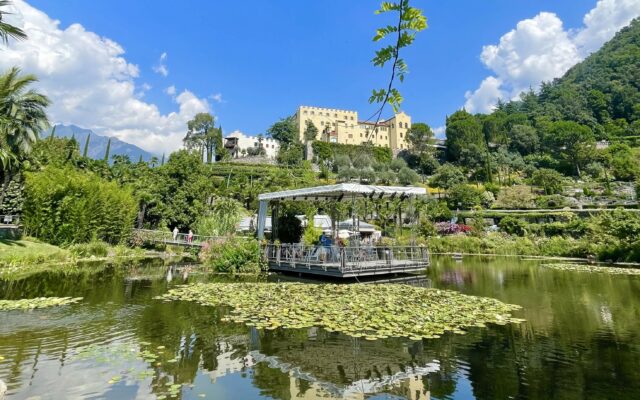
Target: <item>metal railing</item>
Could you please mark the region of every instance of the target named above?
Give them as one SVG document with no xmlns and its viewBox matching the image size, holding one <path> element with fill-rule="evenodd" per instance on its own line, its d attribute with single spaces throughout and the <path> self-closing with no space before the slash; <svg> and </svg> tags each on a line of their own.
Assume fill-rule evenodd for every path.
<svg viewBox="0 0 640 400">
<path fill-rule="evenodd" d="M 302 244 L 265 244 L 263 248 L 263 254 L 266 260 L 280 265 L 287 264 L 292 267 L 310 268 L 315 266 L 319 266 L 325 269 L 329 267 L 337 267 L 343 272 L 383 266 L 406 265 L 429 265 L 429 253 L 426 247 L 422 246 L 362 246 L 346 247 L 333 245 L 329 246 L 306 246 Z"/>
<path fill-rule="evenodd" d="M 212 236 L 192 235 L 190 238 L 188 234 L 180 233 L 174 236 L 173 232 L 142 229 L 134 229 L 133 234 L 140 240 L 147 242 L 171 244 L 179 244 L 196 246 L 212 240 L 220 239 L 220 237 Z"/>
<path fill-rule="evenodd" d="M 0 225 L 19 225 L 20 221 L 20 216 L 18 215 L 0 215 Z"/>
</svg>

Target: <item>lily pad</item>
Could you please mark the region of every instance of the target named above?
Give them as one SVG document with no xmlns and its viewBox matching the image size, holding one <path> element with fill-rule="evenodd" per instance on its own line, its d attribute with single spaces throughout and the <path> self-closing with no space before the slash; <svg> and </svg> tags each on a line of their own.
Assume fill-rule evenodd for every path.
<svg viewBox="0 0 640 400">
<path fill-rule="evenodd" d="M 39 297 L 39 298 L 12 300 L 0 300 L 0 311 L 19 310 L 27 310 L 44 308 L 71 304 L 76 303 L 82 300 L 82 297 L 75 298 L 69 297 Z"/>
<path fill-rule="evenodd" d="M 571 263 L 550 263 L 548 264 L 542 264 L 542 268 L 543 267 L 559 270 L 581 272 L 600 273 L 618 275 L 640 275 L 640 268 L 633 268 L 611 267 L 592 265 L 579 264 Z"/>
<path fill-rule="evenodd" d="M 447 331 L 462 334 L 466 328 L 482 326 L 488 323 L 501 324 L 522 322 L 511 316 L 511 312 L 521 307 L 516 305 L 506 304 L 496 299 L 466 295 L 453 291 L 421 288 L 398 284 L 376 285 L 355 284 L 351 285 L 284 283 L 200 283 L 175 288 L 156 299 L 193 301 L 208 306 L 230 306 L 232 316 L 226 320 L 241 322 L 260 329 L 321 327 L 327 330 L 372 340 L 390 337 L 408 337 L 415 341 L 424 338 L 436 338 Z"/>
</svg>

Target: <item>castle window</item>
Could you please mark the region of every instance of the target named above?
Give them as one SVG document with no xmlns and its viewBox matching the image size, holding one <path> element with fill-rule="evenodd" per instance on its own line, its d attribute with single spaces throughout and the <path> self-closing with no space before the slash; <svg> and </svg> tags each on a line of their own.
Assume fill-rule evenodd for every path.
<svg viewBox="0 0 640 400">
<path fill-rule="evenodd" d="M 334 118 L 337 118 L 337 114 L 334 114 Z"/>
<path fill-rule="evenodd" d="M 351 134 L 348 135 L 349 138 L 353 138 L 353 135 Z"/>
<path fill-rule="evenodd" d="M 307 110 L 305 110 L 304 109 L 303 114 L 307 114 Z"/>
<path fill-rule="evenodd" d="M 321 121 L 321 125 L 324 125 L 324 121 Z"/>
<path fill-rule="evenodd" d="M 314 115 L 316 113 L 313 111 L 311 111 L 311 114 Z"/>
<path fill-rule="evenodd" d="M 402 138 L 403 137 L 403 133 L 401 131 L 400 133 L 400 137 Z"/>
</svg>

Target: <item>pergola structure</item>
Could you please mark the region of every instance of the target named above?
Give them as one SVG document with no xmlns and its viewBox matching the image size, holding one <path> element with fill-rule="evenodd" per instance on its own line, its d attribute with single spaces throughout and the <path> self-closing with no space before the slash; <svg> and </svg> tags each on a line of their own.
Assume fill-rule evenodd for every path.
<svg viewBox="0 0 640 400">
<path fill-rule="evenodd" d="M 272 213 L 272 224 L 276 224 L 277 215 L 277 202 L 283 200 L 315 201 L 314 200 L 353 201 L 361 199 L 375 200 L 385 198 L 391 200 L 398 198 L 402 200 L 426 195 L 426 189 L 417 187 L 378 186 L 374 185 L 367 185 L 348 183 L 337 184 L 274 192 L 261 194 L 258 196 L 259 204 L 259 208 L 257 226 L 257 233 L 258 239 L 263 239 L 268 206 L 270 202 L 276 203 L 276 207 L 274 207 L 275 214 Z"/>
<path fill-rule="evenodd" d="M 370 244 L 366 246 L 359 243 L 347 246 L 334 244 L 328 245 L 308 246 L 298 243 L 272 244 L 265 245 L 264 253 L 271 269 L 338 277 L 351 277 L 388 274 L 419 271 L 430 263 L 426 248 L 418 246 L 390 246 L 380 247 Z M 257 238 L 263 240 L 268 207 L 272 204 L 272 236 L 277 234 L 279 202 L 287 200 L 294 201 L 327 201 L 350 202 L 354 205 L 356 200 L 366 200 L 395 199 L 411 201 L 417 197 L 426 195 L 426 189 L 418 187 L 382 186 L 343 183 L 338 184 L 282 191 L 262 194 L 258 195 L 259 207 L 257 226 Z M 355 214 L 355 206 L 351 208 L 352 225 L 356 231 L 360 220 Z M 332 237 L 337 238 L 337 222 L 334 214 L 332 218 L 333 232 Z"/>
</svg>

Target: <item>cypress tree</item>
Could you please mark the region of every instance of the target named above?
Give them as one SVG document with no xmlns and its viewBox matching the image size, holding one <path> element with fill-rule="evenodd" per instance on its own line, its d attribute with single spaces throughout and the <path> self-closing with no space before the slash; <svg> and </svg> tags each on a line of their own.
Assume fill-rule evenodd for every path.
<svg viewBox="0 0 640 400">
<path fill-rule="evenodd" d="M 139 158 L 138 163 L 142 163 L 143 161 L 142 155 L 140 155 Z"/>
<path fill-rule="evenodd" d="M 109 156 L 111 143 L 111 139 L 109 137 L 105 153 L 104 160 L 104 161 L 108 162 L 109 160 Z"/>
<path fill-rule="evenodd" d="M 165 162 L 165 154 L 163 153 L 161 160 L 161 166 L 163 166 Z"/>
<path fill-rule="evenodd" d="M 50 135 L 50 141 L 52 141 L 55 136 L 55 132 L 57 127 L 57 125 L 53 127 Z"/>
<path fill-rule="evenodd" d="M 88 148 L 90 140 L 90 134 L 88 134 L 86 139 L 84 148 L 83 153 L 83 157 L 86 158 L 88 154 Z"/>
</svg>

